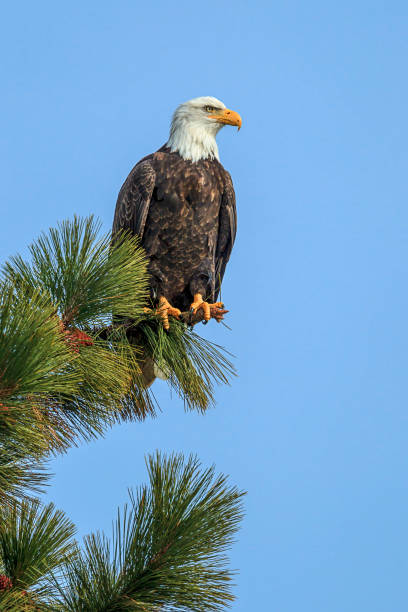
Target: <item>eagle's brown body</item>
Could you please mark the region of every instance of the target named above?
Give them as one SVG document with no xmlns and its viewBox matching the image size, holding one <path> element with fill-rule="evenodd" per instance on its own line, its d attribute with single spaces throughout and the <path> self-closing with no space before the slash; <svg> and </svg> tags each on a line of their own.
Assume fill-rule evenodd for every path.
<svg viewBox="0 0 408 612">
<path fill-rule="evenodd" d="M 113 226 L 113 234 L 122 229 L 126 229 L 139 236 L 149 259 L 151 296 L 154 301 L 164 295 L 173 306 L 183 311 L 188 310 L 195 294 L 201 294 L 205 299 L 215 301 L 217 297 L 236 234 L 236 216 L 235 195 L 230 175 L 216 159 L 204 159 L 194 162 L 185 159 L 165 146 L 158 151 L 144 158 L 133 168 L 122 187 L 118 197 Z"/>
</svg>

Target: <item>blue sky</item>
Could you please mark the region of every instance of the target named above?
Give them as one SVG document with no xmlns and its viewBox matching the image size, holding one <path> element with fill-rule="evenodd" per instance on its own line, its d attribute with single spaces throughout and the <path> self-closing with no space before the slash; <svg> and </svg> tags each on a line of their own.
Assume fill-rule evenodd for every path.
<svg viewBox="0 0 408 612">
<path fill-rule="evenodd" d="M 408 509 L 407 302 L 406 264 L 408 255 L 407 100 L 408 9 L 405 2 L 354 1 L 200 2 L 73 1 L 66 4 L 44 1 L 3 3 L 0 36 L 2 94 L 0 98 L 0 182 L 2 217 L 0 260 L 21 251 L 40 231 L 71 215 L 95 213 L 109 231 L 118 189 L 134 162 L 166 142 L 170 116 L 178 102 L 200 95 L 215 95 L 243 116 L 243 130 L 225 128 L 218 137 L 221 159 L 234 178 L 238 205 L 238 236 L 222 290 L 232 331 L 214 324 L 199 329 L 208 337 L 223 344 L 236 355 L 239 378 L 217 392 L 217 408 L 204 416 L 184 412 L 181 402 L 160 382 L 155 389 L 164 411 L 156 420 L 114 428 L 105 439 L 80 448 L 53 462 L 54 477 L 48 496 L 76 522 L 81 535 L 97 528 L 109 530 L 117 505 L 126 500 L 126 489 L 145 480 L 144 454 L 157 449 L 197 453 L 202 462 L 230 475 L 231 482 L 248 491 L 244 527 L 231 554 L 232 566 L 238 569 L 235 611 L 272 610 L 279 612 L 402 612 L 408 608 L 407 513 Z"/>
</svg>

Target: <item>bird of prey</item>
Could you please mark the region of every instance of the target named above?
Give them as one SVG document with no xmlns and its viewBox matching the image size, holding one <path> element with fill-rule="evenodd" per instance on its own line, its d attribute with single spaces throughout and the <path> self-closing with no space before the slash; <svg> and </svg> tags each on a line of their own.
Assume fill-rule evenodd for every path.
<svg viewBox="0 0 408 612">
<path fill-rule="evenodd" d="M 150 294 L 162 317 L 164 328 L 169 329 L 168 315 L 177 317 L 186 310 L 196 314 L 201 308 L 205 323 L 212 317 L 221 320 L 223 304 L 216 301 L 236 234 L 236 206 L 234 189 L 230 175 L 220 163 L 216 137 L 219 130 L 226 125 L 241 127 L 241 117 L 237 112 L 227 109 L 221 101 L 213 97 L 199 97 L 181 104 L 173 114 L 168 142 L 157 151 L 141 159 L 130 172 L 119 192 L 113 224 L 113 239 L 119 231 L 126 230 L 138 236 L 149 260 Z"/>
</svg>

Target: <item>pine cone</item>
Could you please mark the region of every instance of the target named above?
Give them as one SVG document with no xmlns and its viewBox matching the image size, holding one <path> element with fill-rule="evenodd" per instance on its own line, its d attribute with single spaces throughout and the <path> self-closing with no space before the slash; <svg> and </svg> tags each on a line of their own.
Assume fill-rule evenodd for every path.
<svg viewBox="0 0 408 612">
<path fill-rule="evenodd" d="M 82 331 L 76 328 L 72 330 L 65 328 L 65 327 L 62 321 L 60 321 L 59 326 L 62 333 L 64 334 L 66 342 L 69 344 L 74 352 L 79 353 L 79 346 L 91 346 L 94 344 L 93 340 L 89 335 Z"/>
<path fill-rule="evenodd" d="M 0 574 L 0 591 L 3 591 L 8 590 L 12 588 L 12 582 L 10 578 L 3 574 Z"/>
<path fill-rule="evenodd" d="M 92 346 L 93 344 L 93 339 L 88 335 L 84 332 L 79 330 L 80 329 L 75 329 L 70 335 L 73 341 L 77 343 L 77 345 L 88 346 Z"/>
</svg>

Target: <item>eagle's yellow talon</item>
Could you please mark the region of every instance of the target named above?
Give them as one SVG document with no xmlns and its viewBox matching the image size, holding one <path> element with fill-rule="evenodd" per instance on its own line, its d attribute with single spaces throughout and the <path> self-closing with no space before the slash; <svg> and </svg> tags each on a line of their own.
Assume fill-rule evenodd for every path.
<svg viewBox="0 0 408 612">
<path fill-rule="evenodd" d="M 208 322 L 212 318 L 219 320 L 220 316 L 225 312 L 220 313 L 219 310 L 224 306 L 222 302 L 218 302 L 211 304 L 203 300 L 202 295 L 200 294 L 194 294 L 194 300 L 190 307 L 190 312 L 193 312 L 195 314 L 201 309 L 203 310 L 203 314 L 204 322 Z"/>
<path fill-rule="evenodd" d="M 156 311 L 157 315 L 158 313 L 162 319 L 164 329 L 168 331 L 170 326 L 168 316 L 172 316 L 178 319 L 181 313 L 181 311 L 177 308 L 172 307 L 166 298 L 162 296 L 159 300 L 159 305 Z"/>
</svg>

